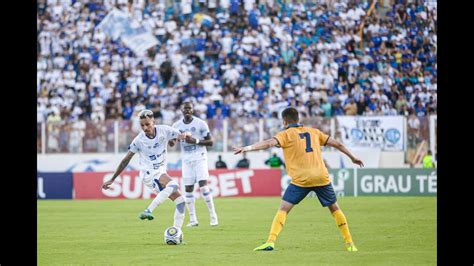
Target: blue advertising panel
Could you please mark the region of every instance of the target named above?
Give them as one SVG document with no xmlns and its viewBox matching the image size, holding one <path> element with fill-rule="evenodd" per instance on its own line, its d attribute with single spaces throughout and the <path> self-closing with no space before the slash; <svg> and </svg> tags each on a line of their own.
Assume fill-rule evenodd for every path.
<svg viewBox="0 0 474 266">
<path fill-rule="evenodd" d="M 72 173 L 51 173 L 37 172 L 37 199 L 72 199 L 73 183 L 73 177 Z"/>
</svg>

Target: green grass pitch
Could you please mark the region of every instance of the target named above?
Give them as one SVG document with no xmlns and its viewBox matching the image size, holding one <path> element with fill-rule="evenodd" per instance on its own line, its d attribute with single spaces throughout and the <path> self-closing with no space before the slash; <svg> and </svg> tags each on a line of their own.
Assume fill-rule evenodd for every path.
<svg viewBox="0 0 474 266">
<path fill-rule="evenodd" d="M 195 201 L 200 226 L 193 228 L 183 227 L 185 245 L 169 246 L 163 243 L 163 233 L 166 227 L 171 226 L 175 205 L 169 201 L 154 210 L 155 219 L 151 221 L 138 220 L 138 214 L 149 204 L 150 200 L 102 200 L 62 201 L 54 200 L 38 201 L 37 234 L 38 265 L 62 264 L 157 265 L 359 265 L 436 265 L 436 197 L 342 197 L 337 200 L 347 218 L 350 230 L 359 252 L 353 253 L 345 251 L 341 234 L 327 208 L 322 208 L 316 198 L 306 198 L 292 210 L 272 252 L 254 252 L 253 248 L 265 242 L 274 216 L 279 205 L 280 197 L 262 198 L 216 198 L 215 203 L 220 223 L 218 227 L 210 227 L 208 212 L 203 200 Z M 186 212 L 185 225 L 189 218 Z"/>
</svg>

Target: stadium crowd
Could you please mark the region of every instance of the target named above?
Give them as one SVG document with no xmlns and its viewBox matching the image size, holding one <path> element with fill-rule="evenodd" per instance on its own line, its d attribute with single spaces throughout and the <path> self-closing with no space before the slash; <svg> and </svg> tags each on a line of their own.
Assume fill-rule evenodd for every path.
<svg viewBox="0 0 474 266">
<path fill-rule="evenodd" d="M 37 12 L 38 41 L 37 46 L 37 122 L 118 119 L 129 120 L 136 113 L 145 108 L 153 110 L 156 116 L 169 124 L 181 113 L 176 111 L 184 100 L 195 102 L 195 110 L 200 117 L 210 119 L 246 117 L 257 118 L 276 117 L 279 110 L 290 105 L 297 107 L 303 116 L 329 117 L 339 115 L 414 115 L 421 117 L 437 112 L 437 9 L 435 1 L 378 1 L 372 11 L 368 1 L 327 1 L 183 0 L 166 4 L 162 1 L 142 0 L 39 0 Z M 152 31 L 161 43 L 142 56 L 136 55 L 121 42 L 111 40 L 95 28 L 112 8 L 119 8 Z"/>
</svg>

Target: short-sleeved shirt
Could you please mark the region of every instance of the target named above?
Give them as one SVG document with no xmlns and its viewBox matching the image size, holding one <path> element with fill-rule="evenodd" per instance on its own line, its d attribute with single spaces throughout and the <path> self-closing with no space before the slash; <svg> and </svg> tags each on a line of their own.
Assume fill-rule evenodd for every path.
<svg viewBox="0 0 474 266">
<path fill-rule="evenodd" d="M 150 138 L 142 131 L 132 142 L 129 147 L 129 151 L 140 154 L 140 160 L 139 162 L 140 170 L 144 171 L 151 170 L 156 170 L 163 166 L 166 167 L 167 163 L 167 157 L 166 159 L 168 141 L 177 137 L 180 133 L 178 130 L 166 125 L 155 125 L 155 138 Z"/>
<path fill-rule="evenodd" d="M 330 184 L 329 174 L 322 157 L 321 152 L 321 146 L 325 146 L 330 137 L 317 129 L 307 127 L 297 124 L 293 124 L 277 134 L 273 137 L 278 141 L 278 145 L 282 148 L 287 172 L 292 179 L 291 183 L 298 186 L 305 187 L 324 186 Z"/>
<path fill-rule="evenodd" d="M 187 124 L 184 122 L 184 118 L 174 123 L 172 127 L 178 130 L 182 133 L 186 132 L 190 133 L 193 138 L 201 140 L 206 137 L 210 135 L 210 130 L 206 122 L 194 116 L 191 122 Z M 195 161 L 200 160 L 207 160 L 207 150 L 206 146 L 201 145 L 197 144 L 187 143 L 183 140 L 180 143 L 181 149 L 181 153 L 183 162 Z"/>
</svg>

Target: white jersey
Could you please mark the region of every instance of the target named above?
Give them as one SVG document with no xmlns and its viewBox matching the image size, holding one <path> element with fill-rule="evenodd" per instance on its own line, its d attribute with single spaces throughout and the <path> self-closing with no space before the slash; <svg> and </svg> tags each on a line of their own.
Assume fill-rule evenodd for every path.
<svg viewBox="0 0 474 266">
<path fill-rule="evenodd" d="M 176 138 L 180 133 L 179 131 L 167 125 L 155 125 L 155 137 L 152 139 L 147 136 L 143 131 L 134 139 L 129 147 L 129 150 L 134 153 L 140 153 L 140 158 L 139 165 L 141 171 L 156 170 L 162 168 L 166 169 L 167 163 L 167 157 L 166 159 L 168 141 Z"/>
<path fill-rule="evenodd" d="M 173 128 L 178 129 L 180 133 L 186 132 L 190 132 L 193 138 L 201 140 L 210 134 L 209 128 L 206 122 L 194 116 L 191 122 L 187 124 L 182 121 L 185 119 L 181 119 L 173 124 Z M 183 162 L 187 162 L 201 160 L 207 160 L 207 151 L 206 146 L 187 143 L 183 139 L 180 142 L 182 158 Z"/>
</svg>

